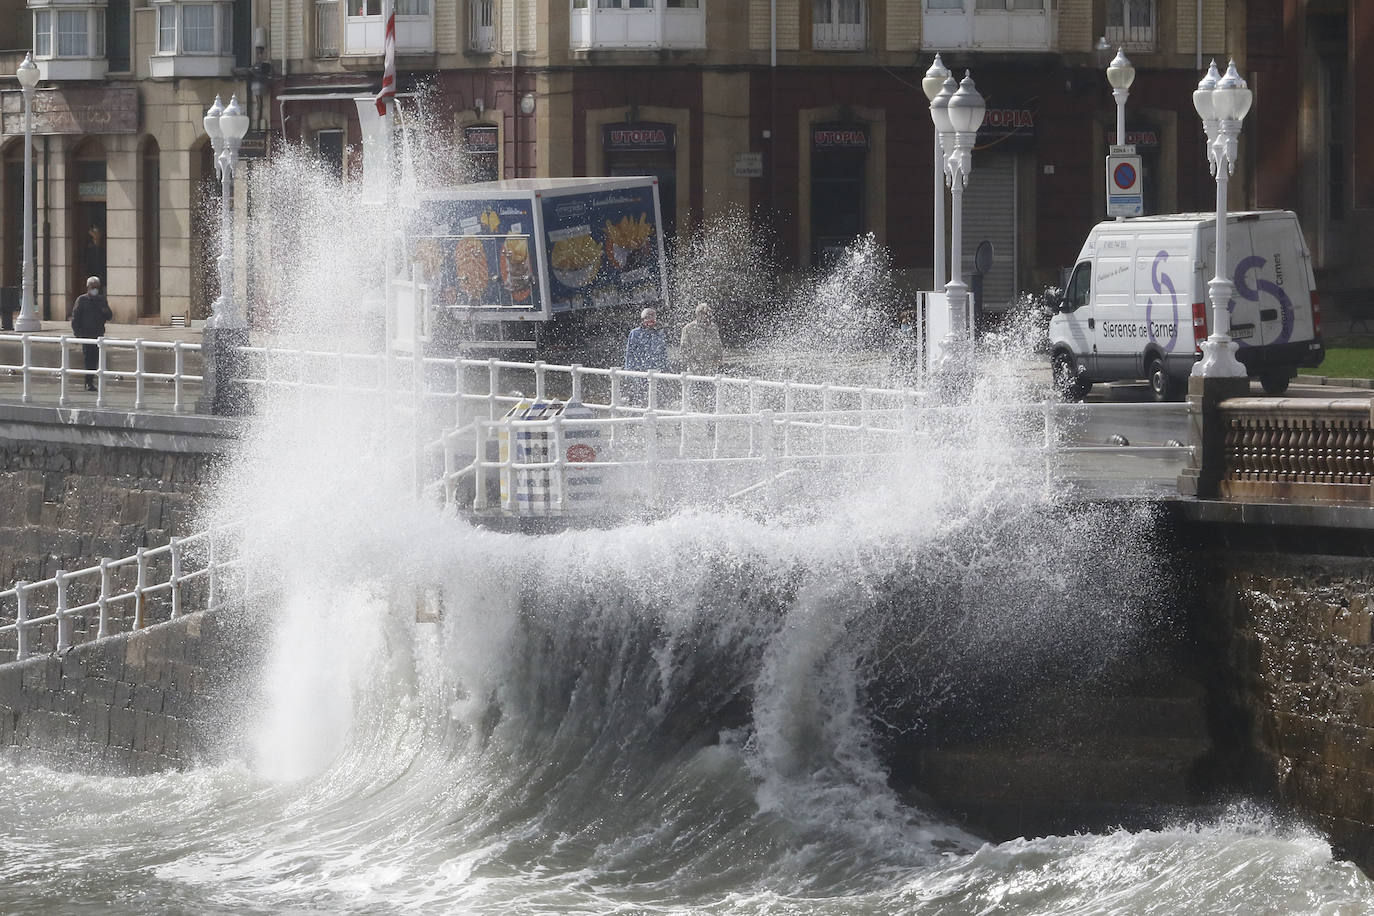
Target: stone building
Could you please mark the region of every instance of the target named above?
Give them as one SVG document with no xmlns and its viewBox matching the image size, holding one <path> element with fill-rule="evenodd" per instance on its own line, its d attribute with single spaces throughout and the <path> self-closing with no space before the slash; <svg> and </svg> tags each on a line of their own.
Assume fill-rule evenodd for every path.
<svg viewBox="0 0 1374 916">
<path fill-rule="evenodd" d="M 1190 95 L 1209 59 L 1233 57 L 1256 93 L 1241 141 L 1244 168 L 1233 185 L 1233 206 L 1290 207 L 1301 212 L 1329 301 L 1374 286 L 1373 267 L 1352 245 L 1374 206 L 1373 181 L 1355 168 L 1355 138 L 1374 128 L 1348 117 L 1371 78 L 1356 37 L 1374 33 L 1374 12 L 1347 0 L 632 0 L 396 0 L 401 105 L 428 105 L 427 122 L 447 125 L 469 152 L 472 178 L 648 173 L 659 177 L 667 226 L 681 230 L 729 207 L 746 208 L 775 232 L 784 266 L 805 270 L 863 232 L 873 232 L 914 286 L 930 283 L 932 255 L 932 126 L 920 81 L 937 50 L 956 75 L 968 68 L 989 105 L 965 202 L 965 271 L 980 240 L 992 241 L 995 258 L 984 285 L 989 305 L 1058 279 L 1090 225 L 1105 216 L 1104 156 L 1115 139 L 1115 113 L 1099 39 L 1125 48 L 1138 72 L 1127 107 L 1127 139 L 1141 153 L 1147 213 L 1213 209 L 1215 193 Z M 237 94 L 253 120 L 246 156 L 269 155 L 277 143 L 305 144 L 352 181 L 361 140 L 354 98 L 377 91 L 382 67 L 381 0 L 27 0 L 27 36 L 41 70 L 35 143 L 37 299 L 45 317 L 63 319 L 84 276 L 102 266 L 118 319 L 154 322 L 203 317 L 214 294 L 214 224 L 201 217 L 219 190 L 200 118 L 215 96 Z M 23 52 L 0 52 L 3 119 L 0 123 L 0 286 L 18 287 L 22 189 L 22 106 L 11 75 Z M 0 0 L 4 21 L 26 21 L 16 0 Z"/>
</svg>

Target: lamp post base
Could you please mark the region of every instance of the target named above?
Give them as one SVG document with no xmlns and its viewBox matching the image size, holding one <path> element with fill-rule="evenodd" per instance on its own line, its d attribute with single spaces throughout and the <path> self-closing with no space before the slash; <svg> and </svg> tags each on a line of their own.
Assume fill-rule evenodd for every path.
<svg viewBox="0 0 1374 916">
<path fill-rule="evenodd" d="M 35 317 L 25 317 L 21 315 L 14 320 L 14 331 L 18 333 L 28 333 L 37 332 L 42 330 L 42 324 L 41 320 Z"/>
<path fill-rule="evenodd" d="M 249 332 L 246 327 L 226 328 L 207 325 L 202 332 L 202 349 L 203 371 L 202 393 L 197 405 L 197 412 L 225 416 L 239 416 L 248 413 L 249 393 L 243 380 L 245 365 L 243 356 L 239 349 L 249 345 Z"/>
<path fill-rule="evenodd" d="M 1204 358 L 1193 366 L 1190 375 L 1196 377 L 1244 378 L 1248 376 L 1248 372 L 1236 356 L 1238 344 L 1227 335 L 1213 334 L 1200 344 Z"/>
</svg>

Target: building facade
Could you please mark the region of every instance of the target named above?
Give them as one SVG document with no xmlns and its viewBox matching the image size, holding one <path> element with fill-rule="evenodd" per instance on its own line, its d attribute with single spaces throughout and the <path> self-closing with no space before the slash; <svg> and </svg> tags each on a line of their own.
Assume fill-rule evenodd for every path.
<svg viewBox="0 0 1374 916">
<path fill-rule="evenodd" d="M 859 234 L 874 233 L 912 287 L 927 286 L 932 276 L 933 130 L 921 81 L 937 50 L 956 76 L 969 70 L 988 106 L 965 199 L 965 276 L 978 243 L 988 240 L 995 256 L 983 283 L 990 308 L 1058 280 L 1091 224 L 1105 217 L 1105 155 L 1117 139 L 1103 51 L 1123 47 L 1138 71 L 1126 108 L 1127 139 L 1142 155 L 1146 212 L 1211 211 L 1216 196 L 1190 95 L 1209 60 L 1233 57 L 1255 91 L 1231 205 L 1297 209 L 1316 255 L 1320 286 L 1337 299 L 1374 287 L 1374 266 L 1356 250 L 1361 230 L 1374 212 L 1374 186 L 1356 165 L 1357 140 L 1373 128 L 1350 117 L 1374 78 L 1360 51 L 1374 31 L 1374 12 L 1350 0 L 591 0 L 396 0 L 400 103 L 448 131 L 465 150 L 464 178 L 646 174 L 658 175 L 668 230 L 681 232 L 729 209 L 745 209 L 775 237 L 781 264 L 799 272 L 821 264 Z M 381 0 L 27 0 L 28 42 L 43 75 L 35 108 L 37 299 L 46 318 L 63 319 L 87 274 L 103 272 L 118 320 L 157 322 L 204 317 L 214 296 L 215 223 L 204 218 L 219 191 L 201 118 L 215 96 L 237 94 L 251 116 L 247 168 L 282 144 L 304 144 L 349 181 L 359 173 L 361 138 L 354 98 L 377 91 L 383 62 Z M 0 101 L 0 286 L 20 285 L 23 108 L 12 76 Z M 23 51 L 0 54 L 4 74 L 12 74 Z"/>
</svg>

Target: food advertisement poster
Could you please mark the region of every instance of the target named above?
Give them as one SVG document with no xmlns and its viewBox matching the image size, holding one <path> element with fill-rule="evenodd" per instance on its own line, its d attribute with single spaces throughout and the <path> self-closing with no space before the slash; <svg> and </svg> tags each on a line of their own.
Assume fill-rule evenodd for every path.
<svg viewBox="0 0 1374 916">
<path fill-rule="evenodd" d="M 554 312 L 591 307 L 657 304 L 661 298 L 658 227 L 653 186 L 593 191 L 541 198 L 552 303 Z"/>
<path fill-rule="evenodd" d="M 533 255 L 534 214 L 532 201 L 527 198 L 435 201 L 421 210 L 413 237 L 415 258 L 429 287 L 430 301 L 436 307 L 499 309 L 506 311 L 541 310 L 540 291 Z"/>
</svg>

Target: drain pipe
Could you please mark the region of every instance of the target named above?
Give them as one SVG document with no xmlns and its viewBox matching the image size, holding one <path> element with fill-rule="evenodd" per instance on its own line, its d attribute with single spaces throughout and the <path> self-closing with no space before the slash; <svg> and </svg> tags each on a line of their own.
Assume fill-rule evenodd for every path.
<svg viewBox="0 0 1374 916">
<path fill-rule="evenodd" d="M 43 272 L 42 280 L 43 292 L 43 303 L 42 316 L 44 320 L 52 320 L 51 303 L 51 262 L 50 186 L 49 182 L 50 170 L 50 137 L 44 134 L 43 141 Z"/>
<path fill-rule="evenodd" d="M 520 177 L 519 168 L 520 118 L 521 114 L 519 89 L 518 85 L 519 7 L 521 0 L 511 0 L 512 13 L 511 74 L 511 92 L 510 97 L 512 108 L 512 140 L 511 175 L 516 178 Z"/>
</svg>

